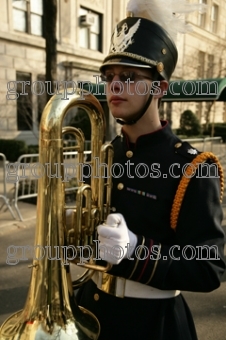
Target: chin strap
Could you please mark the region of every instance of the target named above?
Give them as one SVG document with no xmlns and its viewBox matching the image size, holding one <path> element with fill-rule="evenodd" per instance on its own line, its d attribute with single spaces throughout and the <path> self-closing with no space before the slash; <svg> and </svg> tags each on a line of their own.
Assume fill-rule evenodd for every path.
<svg viewBox="0 0 226 340">
<path fill-rule="evenodd" d="M 152 95 L 151 93 L 147 101 L 144 106 L 138 113 L 134 119 L 128 120 L 127 121 L 119 119 L 116 119 L 116 122 L 122 125 L 132 125 L 134 124 L 144 115 L 148 108 L 151 103 L 153 97 L 153 93 Z M 150 92 L 152 93 L 152 89 Z"/>
<path fill-rule="evenodd" d="M 137 118 L 135 118 L 131 120 L 125 121 L 120 119 L 116 119 L 116 122 L 122 125 L 132 125 L 134 124 L 144 115 L 148 108 L 152 100 L 153 96 L 154 95 L 150 95 L 146 103 L 139 113 L 138 112 Z"/>
</svg>

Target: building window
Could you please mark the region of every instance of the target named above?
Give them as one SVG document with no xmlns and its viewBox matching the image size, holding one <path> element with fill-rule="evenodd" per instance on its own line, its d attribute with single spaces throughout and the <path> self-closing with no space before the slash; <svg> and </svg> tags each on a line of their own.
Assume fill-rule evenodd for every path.
<svg viewBox="0 0 226 340">
<path fill-rule="evenodd" d="M 209 53 L 208 58 L 208 65 L 207 74 L 207 78 L 213 78 L 214 70 L 214 55 L 210 55 Z"/>
<path fill-rule="evenodd" d="M 17 88 L 17 92 L 19 96 L 17 100 L 17 124 L 18 130 L 26 131 L 27 130 L 33 130 L 32 106 L 31 80 L 31 73 L 16 72 Z"/>
<path fill-rule="evenodd" d="M 214 4 L 213 6 L 212 4 L 211 11 L 211 19 L 210 28 L 211 32 L 215 33 L 217 32 L 217 28 L 218 14 L 218 9 L 219 9 L 218 5 Z"/>
<path fill-rule="evenodd" d="M 223 59 L 221 58 L 219 58 L 219 65 L 218 63 L 219 67 L 219 70 L 217 74 L 217 77 L 219 77 L 223 76 L 224 78 L 224 72 L 225 74 L 224 70 L 225 71 L 223 67 Z"/>
<path fill-rule="evenodd" d="M 13 26 L 14 30 L 28 33 L 29 34 L 40 36 L 43 36 L 43 0 L 13 0 Z"/>
<path fill-rule="evenodd" d="M 205 53 L 201 51 L 199 51 L 198 54 L 198 61 L 197 76 L 199 78 L 204 78 L 205 74 Z"/>
<path fill-rule="evenodd" d="M 80 47 L 84 48 L 98 51 L 102 52 L 102 38 L 101 34 L 102 30 L 102 15 L 98 13 L 96 13 L 84 8 L 80 8 L 79 12 L 80 22 Z"/>
<path fill-rule="evenodd" d="M 205 28 L 206 22 L 206 13 L 199 12 L 198 21 L 198 26 L 202 27 L 200 28 Z M 207 0 L 199 0 L 199 3 L 203 4 L 207 4 Z"/>
<path fill-rule="evenodd" d="M 42 85 L 41 87 L 41 83 L 44 84 L 45 84 L 45 79 L 46 81 L 45 75 L 39 74 L 37 77 L 37 82 L 36 93 L 39 93 L 39 95 L 37 95 L 37 114 L 38 124 L 39 124 L 41 119 L 44 108 L 46 104 L 46 92 L 43 93 L 44 89 Z M 54 93 L 55 89 L 51 90 L 50 92 Z M 46 90 L 46 87 L 45 88 Z"/>
</svg>

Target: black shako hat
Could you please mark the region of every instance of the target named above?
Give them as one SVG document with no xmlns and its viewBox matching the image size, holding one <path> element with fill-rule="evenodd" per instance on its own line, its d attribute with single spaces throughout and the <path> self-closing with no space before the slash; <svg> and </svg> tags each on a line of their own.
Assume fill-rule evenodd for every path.
<svg viewBox="0 0 226 340">
<path fill-rule="evenodd" d="M 178 57 L 178 52 L 175 43 L 167 31 L 156 23 L 147 19 L 138 17 L 127 17 L 127 18 L 118 23 L 111 38 L 111 44 L 109 54 L 104 60 L 99 70 L 104 73 L 104 68 L 109 65 L 123 65 L 140 67 L 151 68 L 155 67 L 157 71 L 163 79 L 169 81 L 170 78 L 176 66 Z"/>
</svg>

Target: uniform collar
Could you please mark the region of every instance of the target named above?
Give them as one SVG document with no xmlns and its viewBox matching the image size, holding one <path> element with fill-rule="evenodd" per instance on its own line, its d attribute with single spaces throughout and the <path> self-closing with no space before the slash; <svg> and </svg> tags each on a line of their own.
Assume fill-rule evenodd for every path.
<svg viewBox="0 0 226 340">
<path fill-rule="evenodd" d="M 139 136 L 136 141 L 136 143 L 130 143 L 129 140 L 128 135 L 122 130 L 122 135 L 123 139 L 126 144 L 127 148 L 132 148 L 136 149 L 140 147 L 142 147 L 142 148 L 146 146 L 150 147 L 150 146 L 162 143 L 171 138 L 172 138 L 173 134 L 170 126 L 168 122 L 169 121 L 161 121 L 161 123 L 162 127 L 159 129 L 153 132 Z"/>
</svg>

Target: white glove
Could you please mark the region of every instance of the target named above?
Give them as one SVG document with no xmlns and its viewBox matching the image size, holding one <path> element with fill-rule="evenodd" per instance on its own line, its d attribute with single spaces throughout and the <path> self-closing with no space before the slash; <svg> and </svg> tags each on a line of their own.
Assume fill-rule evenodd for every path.
<svg viewBox="0 0 226 340">
<path fill-rule="evenodd" d="M 132 232 L 128 228 L 125 221 L 123 216 L 120 214 L 114 213 L 116 214 L 111 214 L 107 216 L 106 224 L 99 225 L 97 229 L 99 235 L 98 238 L 100 242 L 99 245 L 100 251 L 99 256 L 104 260 L 112 264 L 118 264 L 126 257 L 127 253 L 130 255 L 132 254 L 136 246 L 137 242 L 137 236 Z"/>
</svg>

